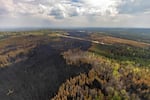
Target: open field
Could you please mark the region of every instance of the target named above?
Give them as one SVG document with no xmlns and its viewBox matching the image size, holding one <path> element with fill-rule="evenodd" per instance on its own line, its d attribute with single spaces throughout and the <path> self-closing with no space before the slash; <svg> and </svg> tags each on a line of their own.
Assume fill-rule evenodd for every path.
<svg viewBox="0 0 150 100">
<path fill-rule="evenodd" d="M 119 38 L 108 36 L 100 36 L 92 34 L 91 38 L 94 40 L 105 43 L 110 44 L 124 44 L 132 46 L 145 48 L 146 47 L 150 47 L 150 44 L 148 43 L 141 42 L 132 40 L 125 39 Z"/>
</svg>

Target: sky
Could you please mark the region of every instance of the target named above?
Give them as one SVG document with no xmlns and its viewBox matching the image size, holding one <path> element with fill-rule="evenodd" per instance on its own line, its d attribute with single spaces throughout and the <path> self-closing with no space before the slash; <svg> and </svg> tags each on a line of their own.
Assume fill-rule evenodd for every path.
<svg viewBox="0 0 150 100">
<path fill-rule="evenodd" d="M 19 27 L 55 27 L 86 27 L 135 27 L 150 28 L 150 0 L 0 0 L 0 28 Z"/>
</svg>

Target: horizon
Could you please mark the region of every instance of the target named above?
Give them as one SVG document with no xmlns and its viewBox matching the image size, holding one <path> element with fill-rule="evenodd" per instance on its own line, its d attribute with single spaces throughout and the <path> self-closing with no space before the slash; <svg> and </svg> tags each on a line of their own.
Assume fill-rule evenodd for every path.
<svg viewBox="0 0 150 100">
<path fill-rule="evenodd" d="M 69 30 L 84 31 L 116 31 L 121 30 L 119 31 L 132 30 L 136 30 L 134 29 L 139 30 L 150 30 L 150 28 L 136 27 L 17 27 L 5 28 L 1 28 L 0 26 L 0 32 L 19 32 L 23 31 L 21 32 L 28 31 L 33 31 L 48 30 L 58 30 L 62 31 Z M 114 29 L 116 30 L 113 30 Z"/>
</svg>

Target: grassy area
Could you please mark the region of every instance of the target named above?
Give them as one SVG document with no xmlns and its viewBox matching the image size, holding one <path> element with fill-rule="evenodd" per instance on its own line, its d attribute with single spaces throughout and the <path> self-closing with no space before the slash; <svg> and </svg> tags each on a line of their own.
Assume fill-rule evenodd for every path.
<svg viewBox="0 0 150 100">
<path fill-rule="evenodd" d="M 61 40 L 57 37 L 55 36 L 48 36 L 37 34 L 38 35 L 33 35 L 34 33 L 33 34 L 25 35 L 22 33 L 18 34 L 20 35 L 13 34 L 10 36 L 4 39 L 4 37 L 0 42 L 0 67 L 4 67 L 10 65 L 14 63 L 16 63 L 25 59 L 28 52 L 39 45 L 40 44 L 46 44 L 50 42 L 51 41 L 57 41 Z"/>
<path fill-rule="evenodd" d="M 95 33 L 91 34 L 91 39 L 101 42 L 103 42 L 109 44 L 120 44 L 132 46 L 137 47 L 143 48 L 147 48 L 150 47 L 150 44 L 148 43 L 143 42 L 139 41 L 135 40 L 137 41 L 129 39 L 122 38 L 124 37 L 121 38 L 112 36 L 104 35 L 100 33 L 98 34 L 99 33 Z"/>
</svg>

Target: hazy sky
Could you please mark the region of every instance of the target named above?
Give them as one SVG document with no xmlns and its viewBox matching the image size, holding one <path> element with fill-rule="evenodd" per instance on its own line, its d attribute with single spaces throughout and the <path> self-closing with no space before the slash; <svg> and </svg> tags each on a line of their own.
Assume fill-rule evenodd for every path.
<svg viewBox="0 0 150 100">
<path fill-rule="evenodd" d="M 149 27 L 150 29 L 150 0 L 0 0 L 0 28 L 7 27 Z"/>
</svg>

